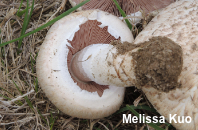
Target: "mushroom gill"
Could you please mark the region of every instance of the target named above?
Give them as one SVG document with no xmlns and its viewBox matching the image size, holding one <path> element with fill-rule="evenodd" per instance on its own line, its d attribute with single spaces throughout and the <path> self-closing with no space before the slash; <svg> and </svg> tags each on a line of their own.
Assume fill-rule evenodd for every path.
<svg viewBox="0 0 198 130">
<path fill-rule="evenodd" d="M 133 13 L 137 12 L 141 10 L 145 12 L 146 13 L 152 12 L 152 11 L 160 9 L 165 7 L 174 2 L 176 0 L 117 0 L 117 1 L 123 10 L 128 15 L 132 14 Z M 83 6 L 82 5 L 82 10 L 99 9 L 110 13 L 117 16 L 122 16 L 116 6 L 112 0 L 91 0 L 91 1 L 87 3 Z M 78 4 L 82 1 L 80 0 L 73 0 L 74 4 L 75 3 Z M 72 2 L 71 2 L 72 0 L 70 0 L 71 4 Z"/>
<path fill-rule="evenodd" d="M 107 31 L 108 27 L 107 26 L 103 28 L 99 27 L 98 25 L 102 24 L 96 20 L 88 20 L 88 21 L 81 25 L 80 24 L 80 29 L 76 32 L 72 41 L 68 41 L 71 45 L 73 47 L 69 47 L 68 45 L 69 50 L 70 50 L 68 54 L 67 61 L 68 68 L 70 68 L 69 66 L 71 62 L 73 55 L 74 55 L 81 50 L 86 47 L 92 44 L 96 44 L 100 43 L 107 44 L 111 43 L 112 40 L 118 40 L 119 38 L 117 39 L 113 36 Z M 100 97 L 101 97 L 104 91 L 104 90 L 109 88 L 108 85 L 100 85 L 92 81 L 88 82 L 82 82 L 76 79 L 71 73 L 71 69 L 69 69 L 71 76 L 73 79 L 82 90 L 85 90 L 89 92 L 97 92 Z"/>
</svg>

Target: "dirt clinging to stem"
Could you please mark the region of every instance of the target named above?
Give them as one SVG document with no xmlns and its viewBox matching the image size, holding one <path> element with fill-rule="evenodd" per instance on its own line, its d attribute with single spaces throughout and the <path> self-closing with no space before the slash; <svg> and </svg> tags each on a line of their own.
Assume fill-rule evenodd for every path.
<svg viewBox="0 0 198 130">
<path fill-rule="evenodd" d="M 124 42 L 125 43 L 121 43 L 118 41 L 111 44 L 115 46 L 116 46 L 118 51 L 118 54 L 123 54 L 135 48 L 139 48 L 138 51 L 131 53 L 133 59 L 136 63 L 135 69 L 136 83 L 136 87 L 140 88 L 140 90 L 143 86 L 148 85 L 154 87 L 154 88 L 164 92 L 168 92 L 172 90 L 181 86 L 178 82 L 178 77 L 180 74 L 182 70 L 183 59 L 182 56 L 182 48 L 177 44 L 171 40 L 165 37 L 153 37 L 147 41 L 136 45 L 136 44 Z"/>
</svg>

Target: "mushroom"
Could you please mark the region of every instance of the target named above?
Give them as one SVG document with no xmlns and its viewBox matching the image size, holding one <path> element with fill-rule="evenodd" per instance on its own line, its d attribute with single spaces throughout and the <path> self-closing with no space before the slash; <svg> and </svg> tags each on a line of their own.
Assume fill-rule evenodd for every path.
<svg viewBox="0 0 198 130">
<path fill-rule="evenodd" d="M 160 90 L 152 85 L 147 84 L 140 87 L 145 94 L 149 100 L 161 115 L 162 115 L 179 130 L 194 130 L 198 129 L 198 68 L 198 14 L 198 1 L 193 0 L 187 1 L 182 0 L 172 4 L 167 7 L 154 18 L 152 20 L 140 34 L 136 38 L 134 43 L 137 45 L 156 37 L 166 38 L 172 41 L 181 46 L 183 53 L 183 59 L 182 70 L 178 77 L 177 82 L 180 84 L 179 87 L 166 91 Z M 177 73 L 174 68 L 171 70 Z M 179 58 L 176 56 L 175 60 Z M 168 50 L 171 51 L 176 51 L 174 50 Z M 170 56 L 166 58 L 171 58 Z"/>
<path fill-rule="evenodd" d="M 145 76 L 157 79 L 148 83 L 155 86 L 174 86 L 178 87 L 177 78 L 181 71 L 182 61 L 182 55 L 181 47 L 170 40 L 162 39 L 159 37 L 150 39 L 150 42 L 145 42 L 138 45 L 133 44 L 133 37 L 128 27 L 117 17 L 106 12 L 95 10 L 90 10 L 71 14 L 55 23 L 50 29 L 40 49 L 36 65 L 38 80 L 43 90 L 47 96 L 60 110 L 69 115 L 80 118 L 93 119 L 101 118 L 111 114 L 118 110 L 123 100 L 125 88 L 133 85 L 140 86 L 149 81 L 141 80 L 145 78 L 144 71 L 153 69 L 156 69 Z M 140 64 L 146 61 L 152 61 L 156 64 L 147 64 L 147 66 Z M 175 75 L 170 68 L 174 68 L 179 71 Z M 165 57 L 169 57 L 173 55 L 179 59 L 170 58 L 162 59 Z M 161 73 L 162 76 L 159 76 L 152 72 Z M 160 81 L 167 80 L 168 85 Z M 162 40 L 167 41 L 159 45 Z M 169 71 L 161 71 L 162 68 Z M 177 51 L 170 51 L 171 48 Z"/>
<path fill-rule="evenodd" d="M 125 13 L 129 16 L 137 16 L 133 19 L 131 19 L 134 23 L 138 23 L 141 19 L 137 17 L 141 17 L 145 15 L 146 14 L 157 15 L 155 14 L 159 12 L 154 10 L 159 10 L 167 6 L 175 1 L 176 0 L 117 0 L 119 4 Z M 114 0 L 91 0 L 91 1 L 87 3 L 81 7 L 77 9 L 79 11 L 83 10 L 98 9 L 108 12 L 121 18 L 122 20 L 122 16 L 113 1 Z M 74 6 L 82 2 L 80 1 L 82 0 L 69 0 L 72 6 Z M 146 13 L 145 14 L 141 14 L 144 13 Z"/>
<path fill-rule="evenodd" d="M 63 112 L 71 116 L 80 118 L 91 119 L 95 119 L 100 118 L 111 115 L 113 113 L 118 110 L 123 101 L 125 90 L 125 88 L 121 87 L 117 87 L 113 84 L 99 84 L 93 81 L 86 81 L 87 72 L 85 75 L 81 67 L 79 71 L 74 67 L 79 66 L 83 63 L 90 67 L 90 65 L 85 63 L 93 59 L 94 55 L 97 55 L 102 52 L 103 57 L 108 55 L 105 51 L 115 51 L 114 46 L 109 43 L 113 40 L 119 40 L 122 42 L 131 42 L 134 40 L 132 35 L 130 31 L 126 25 L 118 18 L 106 12 L 101 11 L 97 10 L 91 10 L 74 13 L 69 15 L 56 22 L 49 30 L 45 39 L 40 49 L 37 59 L 36 68 L 38 80 L 40 85 L 42 89 L 53 104 Z M 75 58 L 79 53 L 78 52 L 85 49 L 89 50 L 80 58 Z M 117 75 L 114 69 L 109 71 L 113 71 L 113 73 L 110 77 L 114 76 L 113 74 Z M 92 75 L 94 77 L 95 72 L 91 72 L 88 76 Z M 101 68 L 95 68 L 97 72 Z M 101 77 L 101 75 L 99 74 L 95 76 Z M 115 82 L 118 78 L 114 77 Z M 106 62 L 107 64 L 103 63 L 106 65 L 110 65 Z M 85 65 L 85 69 L 88 69 Z M 97 57 L 100 58 L 100 55 Z"/>
</svg>

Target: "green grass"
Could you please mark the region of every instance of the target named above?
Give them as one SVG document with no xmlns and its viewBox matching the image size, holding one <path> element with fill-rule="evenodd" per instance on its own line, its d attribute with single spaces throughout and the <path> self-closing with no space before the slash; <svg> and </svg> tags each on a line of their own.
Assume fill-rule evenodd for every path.
<svg viewBox="0 0 198 130">
<path fill-rule="evenodd" d="M 58 117 L 54 118 L 51 112 L 49 113 L 51 114 L 49 118 L 49 122 L 50 130 L 53 130 L 53 126 L 55 121 L 57 118 Z"/>
<path fill-rule="evenodd" d="M 26 12 L 26 10 L 23 11 L 19 12 L 21 8 L 23 1 L 24 0 L 21 0 L 21 2 L 18 10 L 16 15 L 19 17 L 21 17 L 23 14 L 24 13 Z M 21 12 L 22 12 L 23 12 L 22 14 Z M 26 7 L 26 9 L 27 9 L 27 8 Z"/>
<path fill-rule="evenodd" d="M 48 124 L 46 120 L 41 113 L 37 107 L 37 111 L 45 123 Z"/>
<path fill-rule="evenodd" d="M 23 11 L 17 12 L 16 16 L 17 15 L 19 17 L 21 17 L 24 13 L 25 15 L 26 11 L 30 9 L 32 7 L 27 7 L 29 8 L 25 8 Z"/>
<path fill-rule="evenodd" d="M 133 109 L 146 110 L 158 115 L 160 114 L 153 108 L 148 107 L 150 106 L 142 105 L 135 106 L 133 105 L 129 105 L 131 106 L 122 108 L 115 113 L 116 114 L 118 114 L 131 109 L 129 109 L 129 107 L 132 108 Z"/>
<path fill-rule="evenodd" d="M 14 98 L 16 98 L 14 95 L 5 89 L 1 87 L 0 86 L 0 90 L 2 90 L 6 92 L 12 96 Z M 12 99 L 6 96 L 0 94 L 0 96 L 10 101 L 12 100 Z M 20 101 L 17 101 L 15 102 L 14 103 L 21 106 L 23 103 Z"/>
<path fill-rule="evenodd" d="M 29 23 L 33 10 L 34 4 L 34 0 L 32 2 L 32 4 L 30 14 L 28 14 L 29 12 L 29 0 L 27 0 L 27 3 L 25 11 L 25 15 L 22 28 L 21 35 L 21 36 L 24 35 Z M 20 39 L 18 45 L 18 49 L 17 53 L 19 54 L 21 52 L 22 40 L 24 39 Z M 17 13 L 18 15 L 18 12 Z"/>
<path fill-rule="evenodd" d="M 1 43 L 1 36 L 0 38 L 0 45 Z M 0 36 L 1 34 L 1 28 L 0 30 Z"/>
<path fill-rule="evenodd" d="M 12 100 L 8 97 L 0 94 L 0 96 L 6 99 L 11 101 Z"/>
<path fill-rule="evenodd" d="M 27 96 L 24 97 L 27 103 L 32 110 L 34 109 L 32 103 L 31 102 Z M 12 80 L 14 84 L 17 89 L 21 94 L 22 95 L 24 94 L 22 92 L 14 81 L 15 80 Z"/>
<path fill-rule="evenodd" d="M 122 10 L 120 6 L 116 0 L 113 0 L 113 1 L 120 12 L 123 17 L 126 17 L 127 16 L 123 10 Z M 125 19 L 125 21 L 127 24 L 130 30 L 132 29 L 132 26 L 128 19 Z"/>
<path fill-rule="evenodd" d="M 53 119 L 53 116 L 51 112 L 51 115 L 49 125 L 46 120 L 42 115 L 38 108 L 36 108 L 38 113 L 39 113 L 40 116 L 46 124 L 50 126 L 50 129 L 51 130 L 53 130 L 51 128 L 53 128 L 53 125 L 55 121 L 55 119 Z M 35 113 L 33 105 L 27 96 L 24 97 L 24 98 L 29 106 L 32 110 L 34 113 Z M 21 94 L 22 95 L 23 95 L 22 91 L 21 91 L 15 82 L 13 81 L 14 84 L 18 90 Z M 10 98 L 9 100 L 11 100 Z M 20 103 L 22 103 L 21 101 Z"/>
<path fill-rule="evenodd" d="M 34 73 L 34 67 L 36 63 L 36 59 L 38 55 L 38 52 L 35 57 L 35 60 L 33 59 L 31 53 L 30 55 L 31 61 L 31 65 L 32 73 Z M 35 79 L 35 77 L 33 77 L 34 79 L 35 91 L 37 94 L 38 90 L 38 78 Z"/>
<path fill-rule="evenodd" d="M 3 46 L 0 50 L 1 51 L 1 55 L 0 56 L 3 57 L 5 52 L 4 53 L 4 49 Z M 0 30 L 0 45 L 2 41 L 1 36 L 1 27 Z M 2 62 L 4 61 L 0 61 Z M 5 63 L 1 63 L 3 64 Z"/>
<path fill-rule="evenodd" d="M 38 79 L 37 77 L 35 81 L 34 79 L 35 91 L 37 94 L 38 90 Z"/>
<path fill-rule="evenodd" d="M 35 112 L 34 109 L 33 105 L 27 96 L 24 97 L 24 98 L 29 106 L 32 110 L 34 112 Z M 37 111 L 45 123 L 47 124 L 47 122 L 45 118 L 43 117 L 41 113 L 38 109 L 37 107 Z M 18 90 L 21 94 L 22 95 L 23 95 L 22 91 L 21 91 L 15 82 L 13 81 L 14 84 Z M 54 126 L 51 124 L 49 124 L 53 126 L 52 127 Z M 54 121 L 55 121 L 55 120 L 54 119 Z M 53 121 L 53 123 L 54 123 L 54 122 Z M 51 130 L 51 129 L 50 128 L 50 130 Z"/>
<path fill-rule="evenodd" d="M 8 91 L 1 87 L 0 86 L 0 90 L 2 90 L 8 93 L 13 97 L 14 97 L 14 95 Z"/>
</svg>

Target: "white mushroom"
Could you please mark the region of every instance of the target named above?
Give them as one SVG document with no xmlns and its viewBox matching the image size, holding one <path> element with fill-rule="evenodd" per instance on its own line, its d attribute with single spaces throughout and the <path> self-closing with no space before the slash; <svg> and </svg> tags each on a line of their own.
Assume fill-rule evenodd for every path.
<svg viewBox="0 0 198 130">
<path fill-rule="evenodd" d="M 71 116 L 82 118 L 94 119 L 103 117 L 108 116 L 118 110 L 123 101 L 124 96 L 125 88 L 117 87 L 114 85 L 100 85 L 92 81 L 88 82 L 81 82 L 78 78 L 73 76 L 72 73 L 75 75 L 80 75 L 81 71 L 75 71 L 74 67 L 70 65 L 73 55 L 85 47 L 94 44 L 91 49 L 90 52 L 85 54 L 81 59 L 77 59 L 77 64 L 83 63 L 92 59 L 93 55 L 98 55 L 102 48 L 105 56 L 104 50 L 112 50 L 113 45 L 108 44 L 113 40 L 119 39 L 123 42 L 125 41 L 129 42 L 133 42 L 133 37 L 130 31 L 126 25 L 119 19 L 115 16 L 108 13 L 97 10 L 88 10 L 90 11 L 85 11 L 74 13 L 65 17 L 54 24 L 50 29 L 40 49 L 38 57 L 36 66 L 38 79 L 40 85 L 47 96 L 61 111 Z M 81 76 L 84 77 L 83 73 Z M 74 64 L 72 60 L 72 64 Z"/>
<path fill-rule="evenodd" d="M 154 37 L 159 36 L 170 39 L 176 43 L 181 46 L 183 53 L 183 65 L 181 73 L 178 78 L 178 83 L 182 84 L 180 87 L 170 91 L 166 92 L 160 91 L 151 85 L 146 85 L 141 88 L 146 95 L 149 100 L 157 110 L 160 114 L 166 117 L 167 121 L 171 122 L 178 130 L 198 130 L 198 72 L 197 74 L 198 68 L 198 1 L 193 0 L 187 1 L 182 0 L 174 3 L 168 6 L 154 18 L 142 32 L 136 37 L 135 44 L 139 44 L 146 41 L 149 41 L 149 39 Z M 174 116 L 175 120 L 171 120 L 171 115 Z M 175 71 L 174 69 L 171 71 Z M 176 114 L 176 116 L 173 115 Z"/>
</svg>

